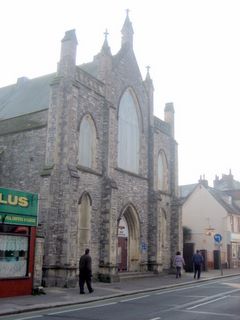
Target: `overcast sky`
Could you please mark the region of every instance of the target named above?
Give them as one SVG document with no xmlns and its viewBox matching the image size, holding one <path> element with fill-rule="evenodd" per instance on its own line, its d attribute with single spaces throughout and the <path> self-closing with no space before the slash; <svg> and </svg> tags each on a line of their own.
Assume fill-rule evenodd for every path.
<svg viewBox="0 0 240 320">
<path fill-rule="evenodd" d="M 175 109 L 175 135 L 179 148 L 179 184 L 196 183 L 201 175 L 205 175 L 211 186 L 215 175 L 221 176 L 231 169 L 235 179 L 240 180 L 239 120 L 240 98 L 240 0 L 100 0 L 0 0 L 0 36 L 1 42 L 0 65 L 0 87 L 15 83 L 18 77 L 33 78 L 56 71 L 60 55 L 60 47 L 65 31 L 75 28 L 78 40 L 77 64 L 88 62 L 100 51 L 104 38 L 104 32 L 107 27 L 109 34 L 108 39 L 113 55 L 119 50 L 121 43 L 121 30 L 126 14 L 126 9 L 131 9 L 129 14 L 134 30 L 134 50 L 143 78 L 145 78 L 147 65 L 151 66 L 150 72 L 155 88 L 155 115 L 163 119 L 163 111 L 166 102 L 173 102 Z"/>
</svg>

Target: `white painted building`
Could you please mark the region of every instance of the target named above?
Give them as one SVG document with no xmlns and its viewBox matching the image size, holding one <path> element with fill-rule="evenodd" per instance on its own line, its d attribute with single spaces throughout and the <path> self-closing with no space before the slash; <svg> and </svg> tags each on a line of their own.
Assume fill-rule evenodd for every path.
<svg viewBox="0 0 240 320">
<path fill-rule="evenodd" d="M 185 242 L 193 244 L 193 248 L 205 251 L 207 260 L 207 266 L 210 268 L 214 268 L 215 264 L 214 257 L 220 249 L 221 255 L 221 262 L 223 267 L 236 267 L 240 266 L 240 208 L 237 204 L 239 198 L 240 192 L 238 189 L 228 188 L 220 188 L 221 182 L 218 178 L 214 183 L 214 188 L 209 187 L 207 181 L 201 179 L 198 184 L 183 186 L 180 187 L 180 194 L 182 198 L 182 224 L 191 230 L 191 237 Z M 220 234 L 222 238 L 220 245 L 215 241 L 214 236 L 216 234 Z M 229 178 L 230 175 L 224 175 L 223 178 Z"/>
</svg>

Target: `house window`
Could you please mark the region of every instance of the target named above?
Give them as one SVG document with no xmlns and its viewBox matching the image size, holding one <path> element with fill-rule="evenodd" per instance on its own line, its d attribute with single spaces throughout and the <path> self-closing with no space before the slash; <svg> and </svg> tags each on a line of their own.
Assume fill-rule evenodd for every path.
<svg viewBox="0 0 240 320">
<path fill-rule="evenodd" d="M 166 157 L 164 151 L 161 150 L 159 153 L 158 157 L 157 168 L 158 175 L 157 176 L 157 189 L 163 191 L 167 191 L 168 189 L 168 169 Z"/>
<path fill-rule="evenodd" d="M 119 111 L 118 134 L 118 166 L 121 168 L 131 172 L 138 173 L 139 171 L 139 153 L 140 143 L 139 122 L 137 110 L 137 102 L 131 90 L 127 89 L 123 95 L 120 102 Z"/>
<path fill-rule="evenodd" d="M 234 232 L 234 218 L 231 214 L 230 218 L 231 232 Z"/>
<path fill-rule="evenodd" d="M 95 163 L 96 138 L 96 131 L 94 123 L 90 115 L 85 115 L 81 122 L 79 137 L 79 146 L 78 161 L 80 165 L 90 168 L 93 168 Z"/>
<path fill-rule="evenodd" d="M 29 227 L 9 225 L 0 225 L 0 278 L 4 278 L 23 277 L 27 276 L 28 272 L 27 268 L 28 264 L 29 238 Z"/>
<path fill-rule="evenodd" d="M 237 229 L 238 227 L 238 232 L 240 232 L 240 218 L 238 216 L 237 221 L 238 221 L 237 226 L 238 226 Z"/>
</svg>

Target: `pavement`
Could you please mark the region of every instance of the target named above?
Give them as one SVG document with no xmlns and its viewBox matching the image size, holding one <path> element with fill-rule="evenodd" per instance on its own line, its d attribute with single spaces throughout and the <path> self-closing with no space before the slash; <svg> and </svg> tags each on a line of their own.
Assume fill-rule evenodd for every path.
<svg viewBox="0 0 240 320">
<path fill-rule="evenodd" d="M 65 288 L 51 287 L 43 288 L 45 294 L 22 296 L 4 298 L 0 298 L 0 316 L 14 314 L 52 308 L 97 301 L 109 299 L 114 297 L 123 296 L 144 292 L 158 290 L 162 290 L 170 288 L 174 288 L 188 284 L 197 283 L 222 278 L 226 278 L 235 275 L 240 275 L 240 268 L 234 269 L 223 269 L 221 274 L 221 270 L 211 270 L 207 272 L 202 272 L 200 280 L 193 279 L 193 273 L 183 273 L 181 278 L 176 279 L 175 274 L 164 274 L 156 275 L 150 274 L 142 277 L 135 275 L 128 274 L 120 280 L 120 282 L 111 283 L 93 282 L 94 293 L 89 294 L 86 289 L 86 294 L 80 296 L 78 287 L 72 288 Z"/>
</svg>

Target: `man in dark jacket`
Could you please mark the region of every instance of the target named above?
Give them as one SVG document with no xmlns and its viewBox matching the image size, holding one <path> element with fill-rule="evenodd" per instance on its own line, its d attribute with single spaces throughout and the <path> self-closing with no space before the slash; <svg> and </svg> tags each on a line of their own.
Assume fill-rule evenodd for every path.
<svg viewBox="0 0 240 320">
<path fill-rule="evenodd" d="M 196 252 L 193 256 L 192 260 L 194 267 L 194 279 L 195 279 L 197 275 L 197 279 L 199 279 L 201 274 L 201 267 L 203 263 L 203 257 L 198 249 L 197 251 L 196 249 Z"/>
<path fill-rule="evenodd" d="M 84 294 L 84 285 L 86 281 L 86 283 L 89 293 L 91 293 L 94 291 L 91 285 L 92 269 L 92 260 L 90 255 L 89 254 L 89 249 L 85 249 L 85 254 L 80 257 L 79 264 L 79 280 L 80 294 Z"/>
</svg>

